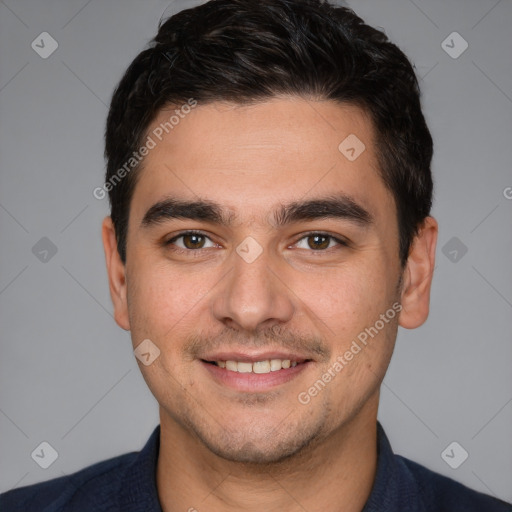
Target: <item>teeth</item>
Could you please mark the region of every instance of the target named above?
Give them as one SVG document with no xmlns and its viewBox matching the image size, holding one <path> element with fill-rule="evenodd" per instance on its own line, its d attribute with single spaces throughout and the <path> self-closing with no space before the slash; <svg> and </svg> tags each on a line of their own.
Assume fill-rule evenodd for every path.
<svg viewBox="0 0 512 512">
<path fill-rule="evenodd" d="M 272 359 L 270 362 L 270 370 L 273 371 L 277 371 L 281 369 L 282 367 L 282 361 L 279 359 Z"/>
<path fill-rule="evenodd" d="M 242 373 L 249 373 L 264 374 L 279 370 L 297 366 L 298 362 L 289 360 L 271 359 L 273 360 L 265 360 L 252 363 L 248 362 L 239 362 L 230 360 L 226 361 L 215 361 L 215 364 L 220 367 L 232 371 Z"/>
<path fill-rule="evenodd" d="M 258 374 L 269 373 L 271 370 L 270 362 L 267 359 L 266 361 L 262 361 L 256 362 L 252 364 L 252 370 L 253 372 Z M 240 364 L 239 362 L 239 366 L 240 368 Z"/>
<path fill-rule="evenodd" d="M 234 364 L 237 364 L 239 374 L 240 373 L 250 373 L 253 371 L 253 367 L 252 363 L 240 362 Z"/>
<path fill-rule="evenodd" d="M 226 367 L 227 370 L 236 371 L 234 372 L 238 371 L 238 363 L 235 361 L 227 361 L 225 362 L 226 366 Z"/>
</svg>

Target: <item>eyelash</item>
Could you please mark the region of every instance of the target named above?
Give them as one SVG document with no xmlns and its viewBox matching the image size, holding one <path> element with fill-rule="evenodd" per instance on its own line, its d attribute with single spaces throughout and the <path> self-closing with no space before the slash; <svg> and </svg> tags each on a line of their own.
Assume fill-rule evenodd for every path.
<svg viewBox="0 0 512 512">
<path fill-rule="evenodd" d="M 295 245 L 302 240 L 314 236 L 322 236 L 330 239 L 338 243 L 339 246 L 346 247 L 350 246 L 347 242 L 328 233 L 316 231 L 312 231 L 305 234 L 298 239 L 293 245 Z M 164 243 L 165 246 L 172 246 L 179 239 L 188 235 L 197 235 L 206 238 L 211 241 L 210 237 L 200 231 L 193 230 L 189 230 L 180 233 Z M 174 246 L 172 251 L 178 253 L 198 253 L 204 248 L 194 249 L 185 249 Z M 310 252 L 315 253 L 319 253 L 326 252 L 332 248 L 331 246 L 326 249 L 320 249 L 316 250 L 310 249 Z"/>
</svg>

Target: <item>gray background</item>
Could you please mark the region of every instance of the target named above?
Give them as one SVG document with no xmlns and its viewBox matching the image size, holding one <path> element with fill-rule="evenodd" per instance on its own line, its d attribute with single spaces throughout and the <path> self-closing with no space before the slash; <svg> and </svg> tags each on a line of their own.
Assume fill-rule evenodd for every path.
<svg viewBox="0 0 512 512">
<path fill-rule="evenodd" d="M 99 460 L 141 448 L 158 421 L 157 405 L 140 375 L 128 336 L 113 321 L 100 235 L 100 222 L 108 212 L 106 200 L 95 200 L 91 191 L 101 185 L 104 170 L 102 138 L 107 107 L 114 87 L 126 67 L 154 34 L 161 15 L 195 3 L 151 0 L 5 0 L 0 3 L 0 231 L 0 315 L 1 329 L 0 388 L 0 491 L 68 474 Z M 434 174 L 436 185 L 434 214 L 441 224 L 430 320 L 416 331 L 400 330 L 395 353 L 383 386 L 380 417 L 395 451 L 481 491 L 512 501 L 512 314 L 511 218 L 512 156 L 512 0 L 352 0 L 349 5 L 370 24 L 381 28 L 410 56 L 421 79 L 426 115 L 435 140 Z M 35 463 L 30 454 L 44 440 L 58 451 L 58 459 L 45 471 Z M 455 440 L 470 454 L 458 470 L 447 466 L 440 453 Z M 44 30 L 57 40 L 59 47 L 47 60 L 40 57 L 30 45 Z M 455 30 L 470 44 L 467 50 L 455 60 L 440 45 Z M 37 243 L 43 236 L 51 240 L 58 252 L 43 254 L 47 241 Z M 461 48 L 459 40 L 447 40 L 453 52 Z"/>
</svg>

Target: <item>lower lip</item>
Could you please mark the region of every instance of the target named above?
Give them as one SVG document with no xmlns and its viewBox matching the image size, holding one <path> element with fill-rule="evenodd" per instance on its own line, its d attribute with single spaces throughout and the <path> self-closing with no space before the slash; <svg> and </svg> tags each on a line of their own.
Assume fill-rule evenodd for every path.
<svg viewBox="0 0 512 512">
<path fill-rule="evenodd" d="M 267 391 L 275 387 L 286 383 L 290 381 L 306 370 L 313 363 L 310 361 L 298 364 L 294 367 L 289 368 L 267 373 L 260 374 L 252 373 L 242 373 L 231 371 L 213 364 L 200 361 L 203 366 L 218 383 L 229 387 L 239 391 L 252 392 L 260 392 Z"/>
</svg>

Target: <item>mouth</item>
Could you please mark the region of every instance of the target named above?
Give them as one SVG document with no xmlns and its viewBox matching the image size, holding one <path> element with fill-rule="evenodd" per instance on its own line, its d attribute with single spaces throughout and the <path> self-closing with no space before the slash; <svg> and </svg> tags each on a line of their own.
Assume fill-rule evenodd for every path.
<svg viewBox="0 0 512 512">
<path fill-rule="evenodd" d="M 205 363 L 213 365 L 231 372 L 243 373 L 266 374 L 279 371 L 285 369 L 293 368 L 300 364 L 312 361 L 308 359 L 297 360 L 285 359 L 264 359 L 259 361 L 225 360 L 219 360 L 213 361 L 201 360 Z"/>
<path fill-rule="evenodd" d="M 284 355 L 280 357 L 276 354 L 269 356 L 265 355 L 251 357 L 242 355 L 219 355 L 200 360 L 201 364 L 211 378 L 219 385 L 233 389 L 240 392 L 264 392 L 272 390 L 279 386 L 287 383 L 294 379 L 313 365 L 315 361 L 298 356 Z"/>
</svg>

